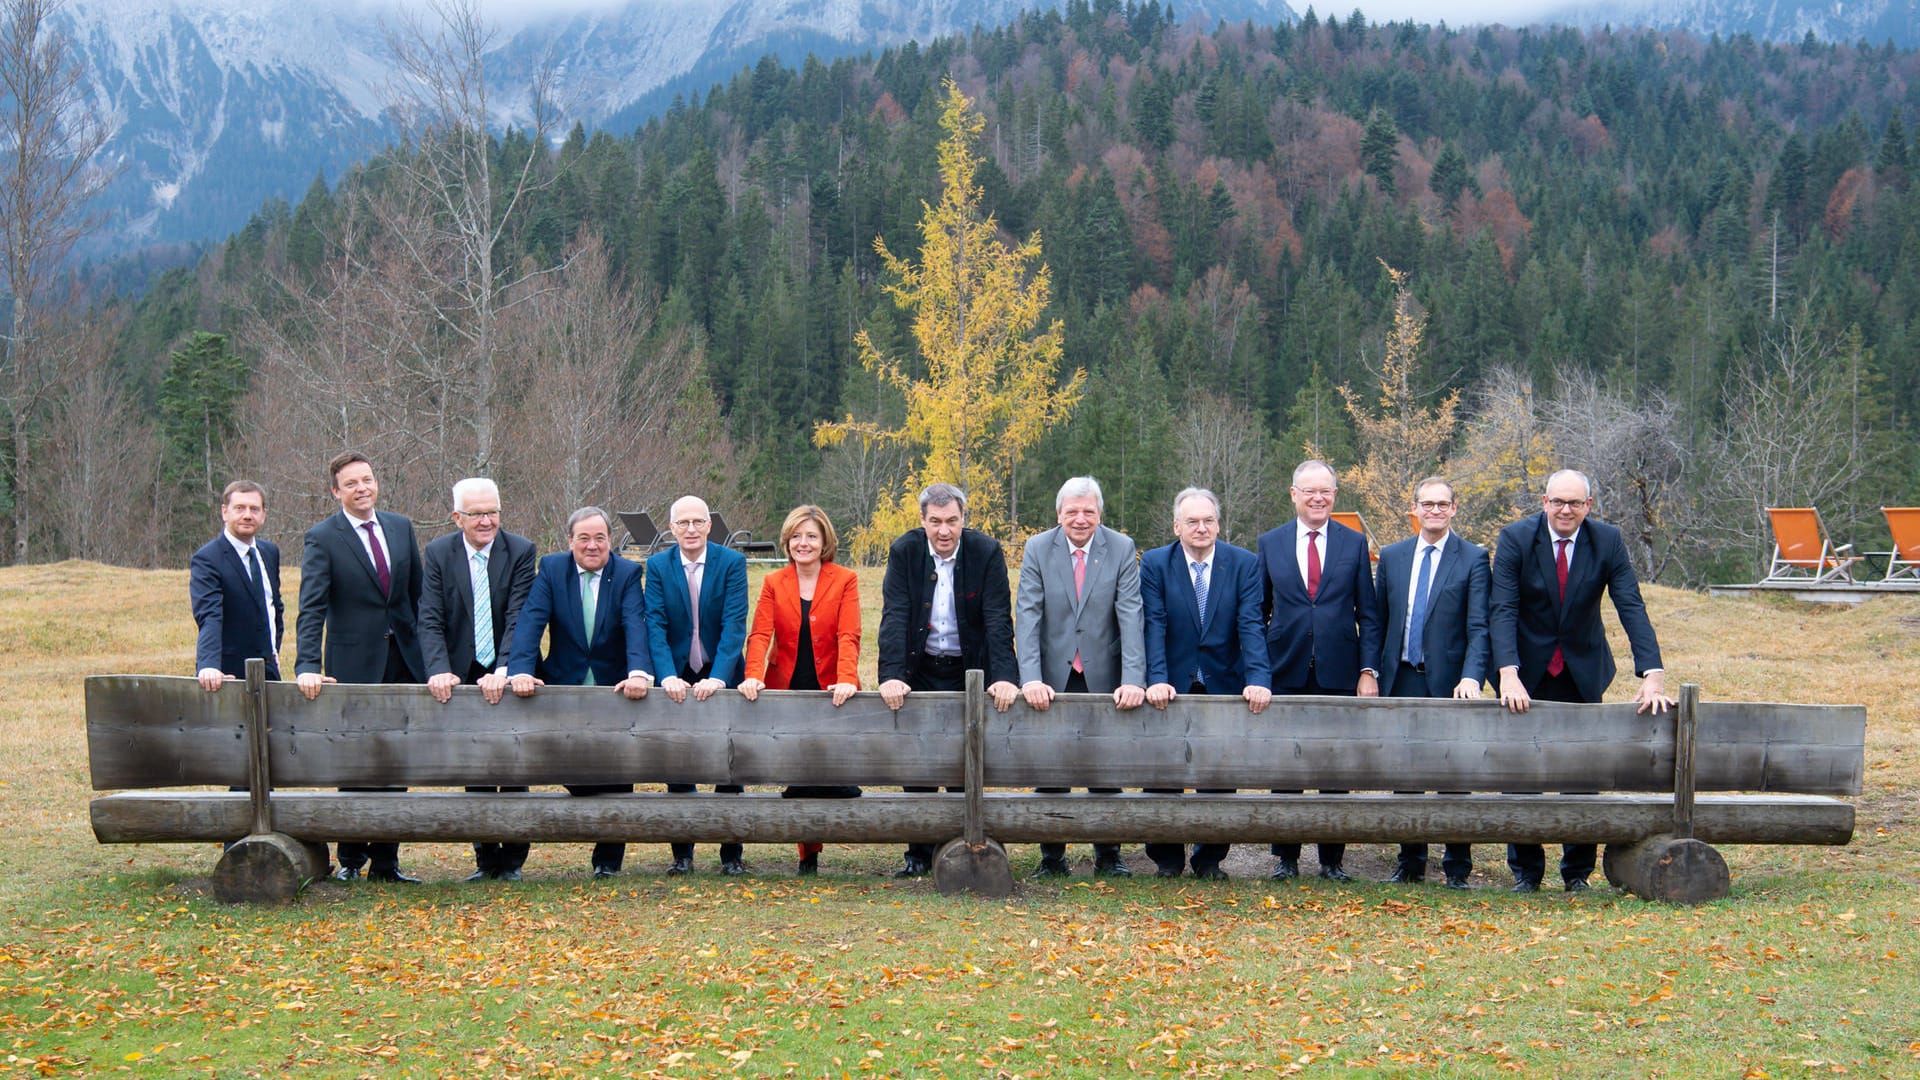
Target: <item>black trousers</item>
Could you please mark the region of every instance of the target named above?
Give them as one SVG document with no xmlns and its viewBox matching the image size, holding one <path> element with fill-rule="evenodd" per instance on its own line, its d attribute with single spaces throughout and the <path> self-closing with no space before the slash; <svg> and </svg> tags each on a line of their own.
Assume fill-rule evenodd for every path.
<svg viewBox="0 0 1920 1080">
<path fill-rule="evenodd" d="M 743 858 L 743 846 L 738 843 L 724 843 L 719 846 L 719 858 L 722 864 L 738 862 Z M 711 672 L 711 663 L 699 669 L 683 668 L 679 676 L 688 683 L 696 683 L 708 677 Z M 671 848 L 673 858 L 692 860 L 696 846 L 691 843 L 672 843 Z M 695 784 L 670 783 L 665 786 L 669 793 L 682 794 L 695 792 L 698 788 Z M 713 789 L 716 794 L 741 794 L 745 789 L 740 785 L 715 785 Z"/>
<path fill-rule="evenodd" d="M 1314 668 L 1310 663 L 1307 683 L 1303 686 L 1290 688 L 1276 688 L 1274 693 L 1289 696 L 1310 695 L 1355 696 L 1354 690 L 1350 688 L 1344 690 L 1324 688 L 1318 684 Z M 1320 864 L 1323 868 L 1338 867 L 1343 863 L 1345 845 L 1340 843 L 1318 843 L 1317 848 Z M 1276 856 L 1290 863 L 1297 863 L 1301 850 L 1299 843 L 1273 844 L 1270 850 Z M 1273 794 L 1300 794 L 1299 790 L 1286 790 L 1274 789 Z M 1345 790 L 1320 789 L 1324 794 L 1346 794 Z"/>
<path fill-rule="evenodd" d="M 1121 846 L 1118 842 L 1097 842 L 1092 845 L 1097 863 L 1115 861 L 1120 858 Z M 1064 693 L 1085 693 L 1089 692 L 1083 672 L 1074 671 L 1069 674 Z M 1043 858 L 1064 859 L 1067 846 L 1062 843 L 1041 843 L 1040 850 Z M 1121 788 L 1088 787 L 1087 792 L 1098 794 L 1118 794 Z M 1036 793 L 1047 794 L 1069 793 L 1070 788 L 1035 788 Z"/>
<path fill-rule="evenodd" d="M 910 666 L 907 682 L 912 691 L 965 691 L 965 665 L 962 657 L 939 657 L 922 654 L 918 663 Z M 909 843 L 904 852 L 905 860 L 931 864 L 935 851 L 933 845 L 925 843 Z M 903 791 L 910 793 L 931 793 L 939 791 L 939 787 L 903 786 Z M 951 786 L 946 789 L 948 793 L 964 793 L 964 786 Z"/>
<path fill-rule="evenodd" d="M 1185 870 L 1188 860 L 1188 846 L 1180 843 L 1147 843 L 1144 851 L 1160 870 L 1177 874 Z M 1230 851 L 1231 844 L 1210 843 L 1191 845 L 1191 867 L 1196 876 L 1214 872 Z M 1192 695 L 1206 695 L 1211 693 L 1203 682 L 1194 680 L 1186 692 Z M 1146 793 L 1163 794 L 1182 794 L 1180 789 L 1150 789 L 1143 789 Z M 1233 793 L 1233 789 L 1198 789 L 1200 794 Z"/>
<path fill-rule="evenodd" d="M 1453 687 L 1431 687 L 1423 664 L 1419 669 L 1401 660 L 1396 671 L 1391 696 L 1396 698 L 1451 697 Z M 1404 843 L 1400 846 L 1397 860 L 1398 868 L 1417 878 L 1425 875 L 1429 860 L 1429 845 L 1425 843 Z M 1444 846 L 1442 870 L 1449 877 L 1465 877 L 1471 873 L 1471 845 L 1462 843 L 1449 843 Z"/>
<path fill-rule="evenodd" d="M 370 873 L 381 874 L 398 870 L 399 846 L 398 842 L 337 842 L 337 861 L 341 867 L 357 870 L 367 865 Z M 382 682 L 389 684 L 406 684 L 415 682 L 407 666 L 396 640 L 389 634 L 387 638 L 388 656 Z M 405 788 L 380 787 L 341 788 L 340 791 L 365 791 L 370 792 L 405 791 Z"/>
<path fill-rule="evenodd" d="M 1544 846 L 1535 844 L 1510 844 L 1507 848 L 1507 862 L 1516 881 L 1524 880 L 1539 883 L 1543 877 L 1545 866 Z M 1563 844 L 1560 869 L 1563 882 L 1584 881 L 1592 874 L 1597 860 L 1597 844 Z M 1559 676 L 1544 675 L 1537 686 L 1528 688 L 1529 695 L 1536 700 L 1579 703 L 1588 703 L 1567 671 L 1563 669 Z"/>
<path fill-rule="evenodd" d="M 523 867 L 530 848 L 530 844 L 519 842 L 474 841 L 472 845 L 475 860 L 476 870 L 493 875 L 519 871 Z M 530 789 L 525 786 L 481 786 L 466 786 L 466 792 L 481 793 L 524 793 Z M 471 686 L 494 670 L 474 662 L 463 678 Z"/>
</svg>

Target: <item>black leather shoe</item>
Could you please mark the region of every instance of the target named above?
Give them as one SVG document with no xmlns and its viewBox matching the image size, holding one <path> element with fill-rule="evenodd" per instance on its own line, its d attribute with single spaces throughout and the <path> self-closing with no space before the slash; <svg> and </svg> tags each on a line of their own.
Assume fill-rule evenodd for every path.
<svg viewBox="0 0 1920 1080">
<path fill-rule="evenodd" d="M 339 866 L 332 871 L 331 876 L 332 880 L 345 883 L 353 882 L 361 876 L 361 870 L 356 867 Z"/>
<path fill-rule="evenodd" d="M 897 879 L 908 879 L 923 876 L 930 871 L 930 861 L 914 856 L 906 856 L 903 861 L 903 865 L 892 875 Z"/>
<path fill-rule="evenodd" d="M 366 876 L 368 881 L 403 884 L 420 884 L 422 879 L 409 875 L 397 868 L 382 870 L 369 870 Z"/>
<path fill-rule="evenodd" d="M 502 871 L 495 875 L 495 879 L 504 882 L 517 882 L 522 880 L 522 874 L 519 869 Z"/>
<path fill-rule="evenodd" d="M 1132 877 L 1133 873 L 1130 867 L 1123 861 L 1116 858 L 1111 860 L 1097 860 L 1094 869 L 1094 876 Z"/>
<path fill-rule="evenodd" d="M 1160 866 L 1156 868 L 1155 875 L 1158 878 L 1179 878 L 1183 872 L 1182 868 L 1165 866 Z"/>
<path fill-rule="evenodd" d="M 477 883 L 492 880 L 497 876 L 492 871 L 481 869 L 475 871 L 463 880 L 467 883 Z"/>
<path fill-rule="evenodd" d="M 619 874 L 618 870 L 610 867 L 600 866 L 595 866 L 592 870 L 592 874 L 593 878 L 598 879 L 612 878 Z"/>
<path fill-rule="evenodd" d="M 1585 892 L 1590 890 L 1590 884 L 1586 878 L 1577 878 L 1568 880 L 1564 884 L 1564 888 L 1567 893 L 1578 893 Z"/>
<path fill-rule="evenodd" d="M 1029 879 L 1041 879 L 1053 877 L 1066 877 L 1071 875 L 1071 869 L 1064 857 L 1047 856 L 1042 858 L 1037 868 L 1029 875 Z"/>
<path fill-rule="evenodd" d="M 1448 874 L 1445 879 L 1444 888 L 1456 890 L 1471 890 L 1467 875 Z"/>
<path fill-rule="evenodd" d="M 720 863 L 720 870 L 723 875 L 732 876 L 739 876 L 748 873 L 740 860 L 727 860 Z"/>
<path fill-rule="evenodd" d="M 1518 878 L 1514 883 L 1510 891 L 1517 893 L 1535 893 L 1539 891 L 1540 886 L 1537 880 L 1525 878 Z"/>
<path fill-rule="evenodd" d="M 670 876 L 686 875 L 692 872 L 692 859 L 688 857 L 677 857 L 672 860 L 666 872 Z"/>
<path fill-rule="evenodd" d="M 803 877 L 814 876 L 818 875 L 818 857 L 814 855 L 809 855 L 800 860 L 796 871 L 797 875 Z"/>
<path fill-rule="evenodd" d="M 1352 878 L 1339 864 L 1330 866 L 1322 866 L 1317 874 L 1321 878 L 1339 883 L 1352 882 Z"/>
<path fill-rule="evenodd" d="M 1192 871 L 1195 878 L 1206 880 L 1229 880 L 1229 875 L 1217 865 L 1203 868 L 1197 867 Z"/>
<path fill-rule="evenodd" d="M 1298 877 L 1297 861 L 1281 858 L 1270 876 L 1271 880 L 1290 880 Z"/>
<path fill-rule="evenodd" d="M 1417 872 L 1406 866 L 1399 866 L 1387 880 L 1387 883 L 1400 884 L 1417 884 L 1424 881 L 1424 872 Z"/>
</svg>

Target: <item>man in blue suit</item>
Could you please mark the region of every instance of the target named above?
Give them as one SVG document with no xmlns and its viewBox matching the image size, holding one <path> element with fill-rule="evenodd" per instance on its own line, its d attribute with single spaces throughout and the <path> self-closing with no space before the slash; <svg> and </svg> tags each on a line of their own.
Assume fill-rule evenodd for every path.
<svg viewBox="0 0 1920 1080">
<path fill-rule="evenodd" d="M 1444 478 L 1430 477 L 1416 483 L 1413 508 L 1421 523 L 1420 535 L 1382 548 L 1378 564 L 1376 596 L 1385 633 L 1380 684 L 1382 696 L 1478 698 L 1485 679 L 1489 654 L 1488 623 L 1489 569 L 1487 551 L 1450 531 L 1457 510 L 1452 487 Z M 1428 844 L 1402 844 L 1391 883 L 1412 883 L 1424 880 L 1428 861 Z M 1442 864 L 1447 888 L 1467 889 L 1472 864 L 1470 844 L 1447 843 Z"/>
<path fill-rule="evenodd" d="M 1183 692 L 1198 694 L 1240 694 L 1256 715 L 1271 701 L 1270 674 L 1263 637 L 1261 572 L 1258 558 L 1252 552 L 1218 540 L 1221 512 L 1219 500 L 1210 490 L 1189 487 L 1173 500 L 1175 542 L 1144 554 L 1140 571 L 1145 627 L 1147 702 L 1160 709 Z M 1145 846 L 1161 877 L 1179 877 L 1187 865 L 1187 851 L 1183 844 L 1150 843 Z M 1220 866 L 1230 844 L 1195 844 L 1191 861 L 1194 877 L 1220 879 L 1227 876 Z"/>
<path fill-rule="evenodd" d="M 650 656 L 664 693 L 676 703 L 684 703 L 690 691 L 696 701 L 706 701 L 715 691 L 738 684 L 742 676 L 748 609 L 746 562 L 742 554 L 707 540 L 712 523 L 706 502 L 687 495 L 671 505 L 669 520 L 677 545 L 648 558 L 646 588 Z M 721 872 L 730 875 L 745 874 L 740 843 L 720 845 Z M 694 844 L 674 843 L 669 875 L 685 874 L 692 870 Z M 692 793 L 694 784 L 668 783 L 669 793 Z M 740 785 L 715 785 L 715 793 L 741 793 Z"/>
<path fill-rule="evenodd" d="M 1307 460 L 1296 467 L 1290 491 L 1297 518 L 1259 537 L 1257 548 L 1264 575 L 1265 607 L 1269 614 L 1267 648 L 1275 693 L 1377 696 L 1382 636 L 1367 541 L 1362 534 L 1329 519 L 1338 490 L 1333 468 L 1321 460 Z M 1344 844 L 1320 843 L 1320 877 L 1340 882 L 1352 880 L 1342 867 Z M 1299 844 L 1275 844 L 1272 850 L 1279 860 L 1271 877 L 1280 881 L 1298 877 Z"/>
<path fill-rule="evenodd" d="M 265 517 L 264 489 L 248 480 L 236 480 L 225 486 L 221 503 L 222 532 L 195 552 L 190 561 L 189 595 L 192 612 L 199 630 L 196 648 L 197 679 L 204 690 L 217 691 L 225 680 L 244 678 L 246 660 L 255 657 L 265 659 L 267 679 L 280 679 L 278 649 L 284 624 L 284 607 L 280 586 L 280 552 L 276 545 L 257 536 Z"/>
<path fill-rule="evenodd" d="M 640 569 L 628 560 L 611 558 L 610 515 L 597 506 L 575 509 L 567 523 L 570 550 L 541 558 L 531 587 L 515 622 L 508 664 L 510 690 L 519 697 L 532 696 L 542 685 L 610 686 L 632 701 L 644 698 L 653 680 L 647 665 L 645 601 Z M 596 879 L 618 875 L 624 859 L 625 843 L 601 841 L 592 849 L 591 864 Z M 632 784 L 566 785 L 572 795 L 583 796 L 632 791 Z M 548 636 L 548 651 L 543 659 L 538 650 L 543 633 Z"/>
<path fill-rule="evenodd" d="M 1658 644 L 1638 590 L 1638 583 L 1619 528 L 1587 518 L 1593 504 L 1591 481 L 1577 470 L 1562 470 L 1550 475 L 1542 501 L 1542 512 L 1506 526 L 1499 535 L 1492 573 L 1489 627 L 1492 662 L 1499 671 L 1499 698 L 1513 713 L 1525 712 L 1533 700 L 1600 703 L 1617 670 L 1600 615 L 1601 594 L 1609 595 L 1627 637 L 1636 671 L 1644 680 L 1634 698 L 1640 712 L 1664 712 L 1673 702 L 1663 692 L 1664 675 Z M 1508 860 L 1517 892 L 1537 892 L 1544 872 L 1544 851 L 1540 845 L 1509 845 Z M 1567 892 L 1585 891 L 1596 860 L 1595 844 L 1563 844 L 1560 872 Z"/>
</svg>

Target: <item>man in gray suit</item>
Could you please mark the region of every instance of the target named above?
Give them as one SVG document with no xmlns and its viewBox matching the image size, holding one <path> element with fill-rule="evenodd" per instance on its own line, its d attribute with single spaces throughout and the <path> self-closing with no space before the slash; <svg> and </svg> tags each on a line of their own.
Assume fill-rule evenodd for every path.
<svg viewBox="0 0 1920 1080">
<path fill-rule="evenodd" d="M 1142 601 L 1136 547 L 1130 538 L 1100 524 L 1105 502 L 1098 484 L 1091 476 L 1067 480 L 1055 497 L 1058 526 L 1033 536 L 1026 543 L 1017 593 L 1015 634 L 1023 695 L 1032 709 L 1047 710 L 1056 693 L 1110 693 L 1119 710 L 1135 709 L 1145 701 L 1145 655 Z M 1095 843 L 1095 874 L 1132 876 L 1115 842 Z M 1063 843 L 1041 844 L 1042 859 L 1034 877 L 1064 876 L 1070 873 Z M 1094 793 L 1115 793 L 1117 788 L 1091 788 Z M 1067 789 L 1041 789 L 1041 793 L 1058 793 Z"/>
</svg>

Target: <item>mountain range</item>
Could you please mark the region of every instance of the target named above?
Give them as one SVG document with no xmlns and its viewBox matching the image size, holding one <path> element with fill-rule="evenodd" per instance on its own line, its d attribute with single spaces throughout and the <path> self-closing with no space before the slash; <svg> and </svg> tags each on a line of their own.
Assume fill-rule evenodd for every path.
<svg viewBox="0 0 1920 1080">
<path fill-rule="evenodd" d="M 431 18 L 430 12 L 384 0 L 72 0 L 61 13 L 90 77 L 94 106 L 115 131 L 107 151 L 118 176 L 104 197 L 105 224 L 84 254 L 103 258 L 147 248 L 186 248 L 230 234 L 271 198 L 296 202 L 318 177 L 329 182 L 395 139 L 388 109 L 395 73 L 386 37 L 408 16 Z M 503 129 L 528 117 L 530 75 L 544 64 L 552 67 L 562 135 L 572 123 L 628 131 L 677 97 L 698 94 L 768 54 L 796 66 L 810 53 L 825 59 L 1009 23 L 1024 9 L 1056 6 L 1048 0 L 666 0 L 603 0 L 595 6 L 520 14 L 495 22 L 485 55 L 494 122 Z M 1621 6 L 1566 8 L 1554 20 L 1581 25 L 1668 25 L 1694 32 L 1796 39 L 1809 32 L 1826 39 L 1916 42 L 1916 0 L 1804 3 L 1787 0 L 1650 0 Z M 1181 20 L 1291 22 L 1300 16 L 1285 0 L 1183 0 L 1176 8 Z"/>
</svg>

